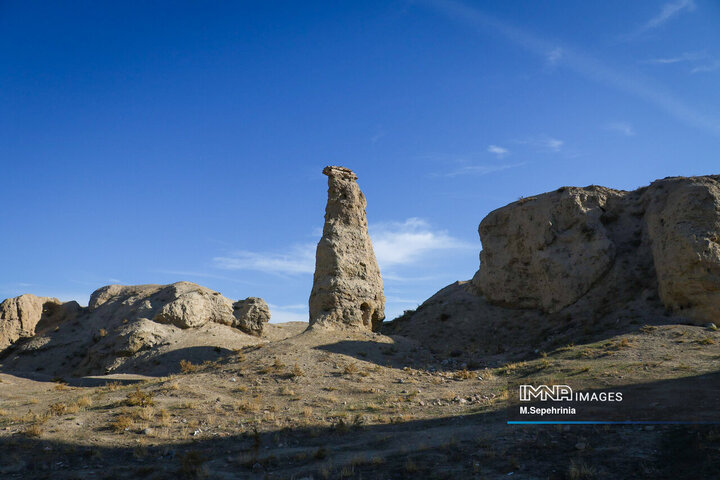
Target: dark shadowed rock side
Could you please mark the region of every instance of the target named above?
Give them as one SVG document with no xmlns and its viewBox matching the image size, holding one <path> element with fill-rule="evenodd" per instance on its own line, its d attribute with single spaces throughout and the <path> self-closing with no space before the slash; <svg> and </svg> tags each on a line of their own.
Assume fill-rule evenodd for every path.
<svg viewBox="0 0 720 480">
<path fill-rule="evenodd" d="M 377 330 L 383 322 L 385 301 L 382 279 L 368 232 L 366 213 L 366 200 L 356 181 L 357 177 L 352 171 L 344 167 L 328 166 L 322 172 L 328 176 L 328 196 L 323 233 L 316 250 L 316 263 L 313 286 L 309 301 L 310 327 L 347 328 Z"/>
<path fill-rule="evenodd" d="M 581 326 L 585 331 L 610 327 L 631 318 L 633 322 L 654 323 L 671 319 L 677 323 L 705 324 L 720 321 L 720 176 L 670 177 L 634 191 L 622 191 L 596 186 L 582 188 L 564 187 L 552 192 L 522 199 L 492 212 L 480 222 L 479 233 L 483 248 L 480 254 L 480 266 L 471 283 L 459 282 L 447 287 L 388 329 L 414 336 L 427 335 L 430 329 L 450 329 L 453 322 L 459 322 L 480 336 L 494 333 L 482 330 L 490 324 L 499 328 L 503 321 L 516 323 L 539 333 L 552 324 L 560 331 L 572 324 Z M 423 333 L 411 333 L 421 325 Z M 544 331 L 546 337 L 554 332 Z"/>
<path fill-rule="evenodd" d="M 92 293 L 88 307 L 83 309 L 74 302 L 60 304 L 57 300 L 25 295 L 3 302 L 0 332 L 14 332 L 15 344 L 1 352 L 3 365 L 15 371 L 36 372 L 49 375 L 84 375 L 129 372 L 151 372 L 166 373 L 176 370 L 180 360 L 200 362 L 215 359 L 219 354 L 249 344 L 259 343 L 270 318 L 269 306 L 261 299 L 252 297 L 234 303 L 219 293 L 189 282 L 180 282 L 168 285 L 105 286 Z M 23 326 L 18 335 L 17 325 Z"/>
</svg>

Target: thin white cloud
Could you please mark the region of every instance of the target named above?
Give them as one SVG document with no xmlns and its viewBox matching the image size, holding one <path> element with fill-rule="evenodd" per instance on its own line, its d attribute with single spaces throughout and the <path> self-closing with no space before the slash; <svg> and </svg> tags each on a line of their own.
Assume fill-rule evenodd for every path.
<svg viewBox="0 0 720 480">
<path fill-rule="evenodd" d="M 711 62 L 704 65 L 700 65 L 693 68 L 690 72 L 690 74 L 711 72 L 720 69 L 720 60 L 715 60 Z"/>
<path fill-rule="evenodd" d="M 217 257 L 213 258 L 213 264 L 218 268 L 226 270 L 245 270 L 260 271 L 265 273 L 287 275 L 310 274 L 314 273 L 314 261 L 315 245 L 311 244 L 295 245 L 291 249 L 291 253 L 256 252 L 241 250 L 235 252 L 228 256 Z"/>
<path fill-rule="evenodd" d="M 421 260 L 425 256 L 435 251 L 462 248 L 477 248 L 476 244 L 471 246 L 451 236 L 445 230 L 433 230 L 426 221 L 418 218 L 410 218 L 402 222 L 390 222 L 371 224 L 369 228 L 376 257 L 381 269 L 391 266 L 402 265 L 410 265 Z M 279 275 L 305 275 L 314 273 L 316 244 L 303 244 L 290 247 L 291 253 L 257 252 L 243 250 L 237 251 L 228 256 L 214 257 L 213 262 L 216 268 L 227 270 L 247 270 Z"/>
<path fill-rule="evenodd" d="M 707 58 L 709 56 L 705 53 L 699 52 L 686 52 L 676 56 L 656 58 L 647 60 L 644 63 L 663 65 L 675 64 L 687 62 L 696 62 Z"/>
<path fill-rule="evenodd" d="M 692 108 L 662 88 L 654 84 L 650 79 L 637 75 L 631 75 L 612 69 L 589 55 L 564 44 L 563 48 L 563 66 L 601 85 L 608 86 L 635 97 L 663 111 L 687 125 L 707 131 L 716 136 L 720 136 L 720 119 L 704 114 Z M 476 28 L 495 32 L 509 41 L 543 58 L 557 46 L 556 42 L 550 42 L 500 21 L 480 10 L 452 0 L 425 0 L 424 3 L 430 4 L 446 16 L 466 23 Z"/>
<path fill-rule="evenodd" d="M 658 65 L 669 65 L 690 64 L 691 68 L 688 72 L 692 74 L 710 72 L 720 69 L 720 59 L 711 56 L 705 52 L 687 52 L 680 55 L 669 57 L 656 58 L 645 61 L 644 63 Z"/>
<path fill-rule="evenodd" d="M 565 143 L 564 141 L 547 135 L 540 135 L 514 141 L 517 143 L 527 145 L 539 150 L 549 150 L 553 152 L 558 152 L 561 150 Z"/>
<path fill-rule="evenodd" d="M 403 222 L 390 222 L 371 225 L 370 231 L 376 256 L 381 269 L 397 265 L 407 265 L 415 263 L 425 256 L 436 251 L 470 248 L 470 245 L 453 237 L 443 230 L 433 230 L 427 222 L 419 218 L 410 218 Z M 477 248 L 477 245 L 472 245 L 472 248 Z"/>
<path fill-rule="evenodd" d="M 268 306 L 271 314 L 270 323 L 302 322 L 308 322 L 309 316 L 308 304 L 288 305 L 281 305 L 269 304 Z"/>
<path fill-rule="evenodd" d="M 636 133 L 632 125 L 626 122 L 612 122 L 605 127 L 609 130 L 614 131 L 626 136 L 634 136 Z"/>
<path fill-rule="evenodd" d="M 561 60 L 563 56 L 563 48 L 557 47 L 547 53 L 546 61 L 548 65 L 553 66 L 557 64 Z"/>
<path fill-rule="evenodd" d="M 660 11 L 636 31 L 634 35 L 639 35 L 648 31 L 659 27 L 678 15 L 686 11 L 690 12 L 694 10 L 696 6 L 693 0 L 675 0 L 677 1 L 665 3 L 662 7 Z"/>
<path fill-rule="evenodd" d="M 503 158 L 505 156 L 509 154 L 509 150 L 503 147 L 495 145 L 489 145 L 486 151 L 495 155 L 499 158 Z"/>
<path fill-rule="evenodd" d="M 449 177 L 453 177 L 463 175 L 484 175 L 505 170 L 522 166 L 526 164 L 526 162 L 517 162 L 519 163 L 491 165 L 466 165 L 442 174 L 442 176 Z"/>
<path fill-rule="evenodd" d="M 564 144 L 564 141 L 551 137 L 547 137 L 541 140 L 543 146 L 551 150 L 556 152 L 560 150 Z"/>
</svg>

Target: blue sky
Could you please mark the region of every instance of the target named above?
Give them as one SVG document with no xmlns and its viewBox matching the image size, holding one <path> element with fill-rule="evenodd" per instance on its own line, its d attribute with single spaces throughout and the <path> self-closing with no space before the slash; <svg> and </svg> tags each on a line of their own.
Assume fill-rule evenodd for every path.
<svg viewBox="0 0 720 480">
<path fill-rule="evenodd" d="M 531 0 L 467 2 L 433 1 L 329 2 L 40 2 L 0 1 L 0 160 L 2 164 L 0 298 L 27 292 L 86 302 L 90 293 L 104 284 L 168 283 L 184 279 L 205 285 L 235 299 L 261 295 L 270 304 L 275 320 L 305 320 L 312 279 L 314 247 L 321 233 L 327 186 L 322 167 L 336 163 L 355 170 L 367 198 L 371 232 L 385 281 L 389 318 L 415 306 L 451 281 L 470 278 L 478 267 L 478 223 L 488 212 L 519 198 L 569 185 L 599 184 L 629 190 L 666 176 L 718 173 L 720 126 L 720 3 L 710 0 L 576 2 Z"/>
</svg>

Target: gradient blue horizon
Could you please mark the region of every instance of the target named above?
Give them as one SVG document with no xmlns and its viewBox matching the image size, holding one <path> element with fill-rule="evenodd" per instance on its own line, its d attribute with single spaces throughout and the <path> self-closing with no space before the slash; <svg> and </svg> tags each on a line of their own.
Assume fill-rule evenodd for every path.
<svg viewBox="0 0 720 480">
<path fill-rule="evenodd" d="M 1 192 L 0 299 L 30 292 L 86 302 L 91 291 L 110 283 L 135 284 L 193 281 L 236 299 L 259 295 L 269 301 L 275 321 L 305 320 L 312 281 L 312 253 L 322 227 L 327 185 L 321 169 L 331 163 L 353 168 L 368 200 L 368 217 L 385 281 L 389 319 L 417 305 L 450 282 L 470 279 L 479 265 L 477 225 L 487 213 L 514 200 L 567 185 L 598 184 L 621 189 L 639 188 L 658 178 L 719 173 L 716 155 L 720 141 L 720 5 L 710 0 L 543 2 L 370 1 L 366 2 L 63 2 L 6 0 L 0 4 L 0 154 L 4 176 Z"/>
</svg>

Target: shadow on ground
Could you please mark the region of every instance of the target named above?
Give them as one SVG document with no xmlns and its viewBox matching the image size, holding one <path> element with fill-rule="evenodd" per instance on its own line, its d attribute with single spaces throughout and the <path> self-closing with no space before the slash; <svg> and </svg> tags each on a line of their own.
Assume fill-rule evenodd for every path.
<svg viewBox="0 0 720 480">
<path fill-rule="evenodd" d="M 646 478 L 660 479 L 715 478 L 720 467 L 720 427 L 716 425 L 642 425 L 542 426 L 506 425 L 518 406 L 514 405 L 505 409 L 429 420 L 398 421 L 390 424 L 366 426 L 360 413 L 354 420 L 337 420 L 332 426 L 286 429 L 259 432 L 251 427 L 242 434 L 224 437 L 212 436 L 179 443 L 146 446 L 142 436 L 132 431 L 117 436 L 126 446 L 109 447 L 92 445 L 92 432 L 88 432 L 88 445 L 76 445 L 33 438 L 18 434 L 3 440 L 0 445 L 0 473 L 4 478 L 47 479 L 103 478 L 108 479 L 224 478 L 290 479 L 309 478 L 437 479 L 514 477 L 519 479 Z M 720 372 L 715 374 L 622 387 L 627 402 L 621 416 L 628 419 L 654 419 L 714 420 L 720 386 Z M 655 407 L 647 407 L 650 397 L 659 401 Z"/>
</svg>

